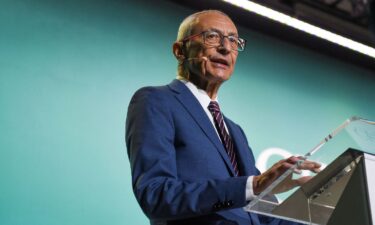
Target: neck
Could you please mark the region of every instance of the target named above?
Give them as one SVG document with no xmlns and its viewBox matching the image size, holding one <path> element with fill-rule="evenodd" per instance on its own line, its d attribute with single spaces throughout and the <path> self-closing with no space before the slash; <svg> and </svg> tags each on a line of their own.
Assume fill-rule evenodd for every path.
<svg viewBox="0 0 375 225">
<path fill-rule="evenodd" d="M 186 80 L 192 83 L 198 87 L 198 88 L 203 90 L 206 91 L 206 92 L 211 99 L 211 100 L 215 100 L 217 97 L 218 91 L 221 85 L 221 82 L 210 81 L 201 79 L 197 79 L 197 77 L 195 76 L 191 76 L 187 77 L 185 76 L 177 75 L 177 79 L 182 80 Z"/>
</svg>

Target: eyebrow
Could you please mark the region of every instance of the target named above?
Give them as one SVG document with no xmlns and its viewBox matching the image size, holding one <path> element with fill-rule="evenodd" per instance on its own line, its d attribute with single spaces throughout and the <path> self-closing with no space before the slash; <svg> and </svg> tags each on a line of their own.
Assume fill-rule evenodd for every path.
<svg viewBox="0 0 375 225">
<path fill-rule="evenodd" d="M 235 32 L 230 32 L 229 31 L 228 36 L 234 36 L 238 37 L 238 34 Z M 222 34 L 223 34 L 223 32 L 217 29 L 213 28 L 208 30 L 219 32 Z"/>
</svg>

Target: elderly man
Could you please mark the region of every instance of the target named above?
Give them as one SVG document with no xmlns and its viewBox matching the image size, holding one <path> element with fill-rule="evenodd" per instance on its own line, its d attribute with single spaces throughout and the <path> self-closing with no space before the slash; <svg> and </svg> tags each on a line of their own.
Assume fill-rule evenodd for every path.
<svg viewBox="0 0 375 225">
<path fill-rule="evenodd" d="M 214 10 L 207 10 L 190 15 L 180 25 L 177 40 L 173 45 L 173 52 L 178 61 L 178 77 L 168 85 L 157 87 L 146 87 L 137 91 L 130 102 L 126 124 L 126 141 L 131 168 L 134 193 L 141 207 L 150 220 L 152 224 L 222 224 L 255 225 L 272 223 L 277 224 L 286 222 L 271 219 L 245 212 L 242 208 L 281 174 L 297 162 L 298 157 L 291 157 L 279 162 L 262 174 L 256 169 L 253 154 L 249 147 L 244 133 L 238 125 L 222 115 L 217 100 L 218 90 L 223 83 L 231 77 L 239 51 L 244 50 L 246 41 L 238 36 L 238 32 L 232 20 L 222 12 Z M 318 170 L 320 165 L 306 162 L 301 169 Z M 301 179 L 290 182 L 289 188 L 299 184 L 305 180 Z"/>
</svg>

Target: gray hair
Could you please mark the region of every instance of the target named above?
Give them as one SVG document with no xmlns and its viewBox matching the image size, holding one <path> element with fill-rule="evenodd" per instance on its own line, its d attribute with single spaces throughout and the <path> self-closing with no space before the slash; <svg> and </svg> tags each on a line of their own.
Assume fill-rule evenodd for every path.
<svg viewBox="0 0 375 225">
<path fill-rule="evenodd" d="M 202 10 L 204 11 L 197 12 L 186 17 L 181 23 L 179 27 L 177 37 L 177 41 L 181 41 L 192 34 L 192 29 L 193 31 L 194 26 L 198 21 L 199 16 L 203 15 L 204 14 L 214 13 L 218 13 L 227 17 L 230 19 L 230 18 L 228 15 L 221 11 L 217 10 Z"/>
</svg>

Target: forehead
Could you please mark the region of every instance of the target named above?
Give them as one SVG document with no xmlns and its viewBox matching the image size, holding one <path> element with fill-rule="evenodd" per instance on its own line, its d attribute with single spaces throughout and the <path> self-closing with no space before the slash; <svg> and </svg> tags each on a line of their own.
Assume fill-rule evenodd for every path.
<svg viewBox="0 0 375 225">
<path fill-rule="evenodd" d="M 211 12 L 213 13 L 206 13 L 198 16 L 196 19 L 192 29 L 194 33 L 197 33 L 206 30 L 211 29 L 215 29 L 220 31 L 224 34 L 238 34 L 237 29 L 235 25 L 232 21 L 231 19 L 224 15 L 219 13 Z"/>
</svg>

